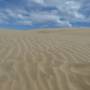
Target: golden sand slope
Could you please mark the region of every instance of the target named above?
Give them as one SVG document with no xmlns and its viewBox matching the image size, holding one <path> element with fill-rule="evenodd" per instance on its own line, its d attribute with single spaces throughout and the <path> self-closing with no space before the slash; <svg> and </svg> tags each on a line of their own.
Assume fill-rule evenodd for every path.
<svg viewBox="0 0 90 90">
<path fill-rule="evenodd" d="M 6 30 L 8 31 L 3 30 L 1 31 L 0 32 L 0 90 L 90 90 L 90 31 L 88 30 L 58 30 L 52 31 L 48 30 L 44 31 L 14 31 Z"/>
</svg>

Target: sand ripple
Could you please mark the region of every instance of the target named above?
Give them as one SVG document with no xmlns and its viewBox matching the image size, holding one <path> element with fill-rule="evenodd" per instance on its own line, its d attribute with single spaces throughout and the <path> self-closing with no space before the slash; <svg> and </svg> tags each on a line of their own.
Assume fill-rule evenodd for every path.
<svg viewBox="0 0 90 90">
<path fill-rule="evenodd" d="M 0 90 L 90 90 L 90 31 L 83 31 L 79 30 L 73 31 L 61 31 L 55 30 L 57 31 L 0 31 Z"/>
</svg>

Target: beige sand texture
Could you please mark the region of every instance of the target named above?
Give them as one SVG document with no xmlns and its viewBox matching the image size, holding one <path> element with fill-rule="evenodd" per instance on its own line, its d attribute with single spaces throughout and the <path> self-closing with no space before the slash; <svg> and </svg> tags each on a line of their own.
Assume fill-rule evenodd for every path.
<svg viewBox="0 0 90 90">
<path fill-rule="evenodd" d="M 0 90 L 90 90 L 90 30 L 44 30 L 24 31 L 6 30 L 0 30 Z"/>
</svg>

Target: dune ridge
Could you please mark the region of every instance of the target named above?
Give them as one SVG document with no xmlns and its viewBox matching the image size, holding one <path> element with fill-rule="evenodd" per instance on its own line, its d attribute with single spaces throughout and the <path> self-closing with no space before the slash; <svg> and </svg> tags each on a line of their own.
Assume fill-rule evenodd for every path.
<svg viewBox="0 0 90 90">
<path fill-rule="evenodd" d="M 44 30 L 26 31 L 0 30 L 0 90 L 90 90 L 90 30 Z"/>
</svg>

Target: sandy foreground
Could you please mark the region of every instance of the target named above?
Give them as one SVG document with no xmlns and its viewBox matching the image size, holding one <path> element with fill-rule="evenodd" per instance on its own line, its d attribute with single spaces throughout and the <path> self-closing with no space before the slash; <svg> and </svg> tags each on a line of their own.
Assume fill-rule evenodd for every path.
<svg viewBox="0 0 90 90">
<path fill-rule="evenodd" d="M 90 30 L 48 30 L 30 31 L 25 31 L 5 30 L 0 30 L 0 90 L 90 90 Z"/>
</svg>

